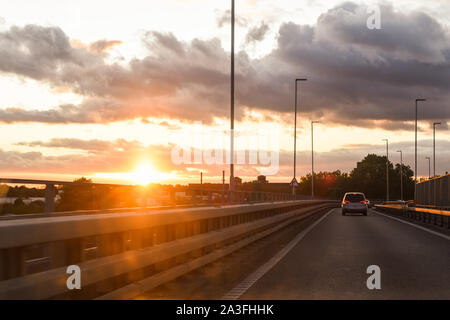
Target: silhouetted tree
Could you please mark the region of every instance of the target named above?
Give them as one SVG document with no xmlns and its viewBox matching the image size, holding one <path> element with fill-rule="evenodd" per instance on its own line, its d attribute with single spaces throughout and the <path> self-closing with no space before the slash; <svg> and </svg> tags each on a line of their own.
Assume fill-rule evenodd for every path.
<svg viewBox="0 0 450 320">
<path fill-rule="evenodd" d="M 93 210 L 93 191 L 92 180 L 83 177 L 74 181 L 81 184 L 79 185 L 64 185 L 60 194 L 60 199 L 57 205 L 57 211 L 61 211 L 88 210 Z"/>
<path fill-rule="evenodd" d="M 364 193 L 370 199 L 386 199 L 386 157 L 373 154 L 369 154 L 360 162 L 358 162 L 357 166 L 350 174 L 350 187 L 353 189 L 347 191 L 359 191 Z M 390 200 L 396 200 L 400 199 L 400 164 L 396 165 L 395 170 L 392 163 L 389 161 Z M 414 190 L 414 182 L 411 178 L 413 173 L 409 166 L 403 166 L 404 182 L 404 199 L 412 199 Z"/>
</svg>

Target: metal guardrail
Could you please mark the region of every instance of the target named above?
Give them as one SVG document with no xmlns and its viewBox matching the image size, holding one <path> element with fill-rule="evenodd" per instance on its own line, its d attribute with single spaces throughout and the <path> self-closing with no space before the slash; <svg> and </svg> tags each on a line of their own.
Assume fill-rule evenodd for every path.
<svg viewBox="0 0 450 320">
<path fill-rule="evenodd" d="M 0 221 L 0 281 L 0 299 L 90 298 L 132 297 L 137 291 L 141 292 L 210 262 L 244 246 L 279 229 L 296 220 L 320 210 L 338 206 L 336 201 L 296 201 L 246 205 L 232 205 L 218 208 L 210 207 L 153 211 L 147 213 L 139 212 L 117 213 Z M 82 292 L 67 291 L 66 283 L 66 266 L 77 264 L 82 270 Z"/>
<path fill-rule="evenodd" d="M 450 211 L 435 209 L 424 208 L 416 207 L 410 207 L 406 205 L 402 204 L 385 204 L 383 205 L 375 205 L 375 207 L 385 212 L 390 213 L 399 214 L 405 217 L 419 221 L 425 223 L 433 224 L 441 227 L 450 229 Z"/>
</svg>

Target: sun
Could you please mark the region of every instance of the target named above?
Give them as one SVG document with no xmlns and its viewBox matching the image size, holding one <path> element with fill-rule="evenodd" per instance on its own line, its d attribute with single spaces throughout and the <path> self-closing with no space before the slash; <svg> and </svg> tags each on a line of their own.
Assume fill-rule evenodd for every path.
<svg viewBox="0 0 450 320">
<path fill-rule="evenodd" d="M 146 185 L 159 181 L 161 177 L 160 178 L 161 173 L 155 170 L 151 165 L 147 164 L 139 164 L 134 171 L 130 173 L 130 177 L 129 178 L 133 183 L 141 185 Z"/>
<path fill-rule="evenodd" d="M 173 179 L 177 176 L 173 173 L 167 173 L 161 172 L 154 168 L 150 163 L 146 162 L 142 162 L 129 172 L 103 173 L 96 173 L 95 176 L 99 178 L 104 179 L 131 183 L 137 185 L 147 185 L 153 183 L 157 183 L 172 179 Z"/>
</svg>

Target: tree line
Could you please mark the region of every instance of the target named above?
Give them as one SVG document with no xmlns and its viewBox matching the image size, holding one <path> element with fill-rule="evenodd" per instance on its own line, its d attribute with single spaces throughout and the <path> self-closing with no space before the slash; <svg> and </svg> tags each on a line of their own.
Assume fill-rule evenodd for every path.
<svg viewBox="0 0 450 320">
<path fill-rule="evenodd" d="M 385 200 L 387 195 L 387 174 L 386 156 L 380 156 L 373 154 L 368 154 L 362 161 L 358 162 L 356 167 L 350 173 L 342 173 L 341 171 L 329 172 L 321 172 L 315 173 L 314 178 L 315 195 L 321 197 L 336 198 L 340 198 L 347 192 L 363 192 L 368 199 L 379 200 Z M 403 200 L 410 200 L 414 198 L 414 174 L 410 166 L 395 164 L 389 161 L 388 167 L 389 173 L 389 183 L 390 189 L 389 195 L 391 200 L 401 200 L 401 176 L 403 176 Z M 298 189 L 298 193 L 306 195 L 311 193 L 311 174 L 301 179 Z"/>
</svg>

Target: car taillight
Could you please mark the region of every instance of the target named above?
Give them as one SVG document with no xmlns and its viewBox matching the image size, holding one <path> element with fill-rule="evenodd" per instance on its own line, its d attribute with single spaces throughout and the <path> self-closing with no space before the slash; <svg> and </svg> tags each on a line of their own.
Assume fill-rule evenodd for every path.
<svg viewBox="0 0 450 320">
<path fill-rule="evenodd" d="M 360 203 L 364 204 L 368 204 L 367 203 L 366 201 L 360 201 Z"/>
<path fill-rule="evenodd" d="M 346 200 L 345 199 L 344 204 L 347 204 L 351 202 Z"/>
</svg>

